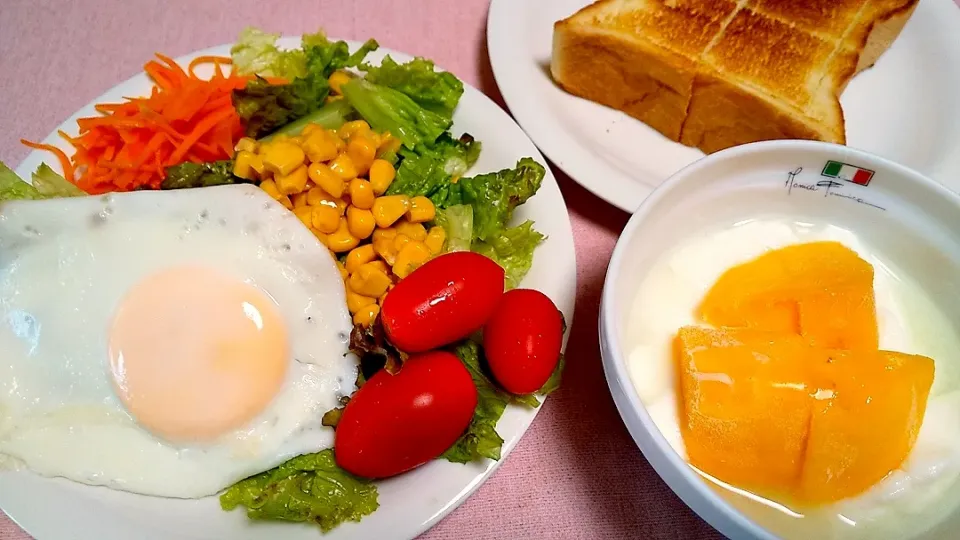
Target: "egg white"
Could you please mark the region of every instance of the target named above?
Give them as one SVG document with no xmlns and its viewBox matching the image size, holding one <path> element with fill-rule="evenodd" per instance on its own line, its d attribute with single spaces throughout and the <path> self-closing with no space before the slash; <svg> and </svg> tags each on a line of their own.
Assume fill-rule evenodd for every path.
<svg viewBox="0 0 960 540">
<path fill-rule="evenodd" d="M 332 446 L 333 430 L 320 426 L 320 416 L 353 391 L 357 361 L 346 353 L 351 324 L 341 278 L 331 255 L 293 215 L 255 186 L 239 185 L 164 192 L 137 192 L 96 197 L 10 202 L 0 206 L 0 368 L 0 456 L 42 474 L 149 495 L 192 498 L 213 494 L 241 479 L 273 467 L 294 456 Z M 286 381 L 274 400 L 253 422 L 208 444 L 169 444 L 138 426 L 115 395 L 108 371 L 107 330 L 119 302 L 130 287 L 154 272 L 179 264 L 204 264 L 259 287 L 276 301 L 289 334 L 291 355 Z"/>
<path fill-rule="evenodd" d="M 640 286 L 631 310 L 628 367 L 635 389 L 667 442 L 686 459 L 677 413 L 678 400 L 671 348 L 672 339 L 679 327 L 697 323 L 693 315 L 699 302 L 724 271 L 774 249 L 797 243 L 825 240 L 840 241 L 873 265 L 880 348 L 933 357 L 936 373 L 922 429 L 913 450 L 900 468 L 862 495 L 812 510 L 796 510 L 720 483 L 711 483 L 728 502 L 771 531 L 786 538 L 901 539 L 923 532 L 960 506 L 960 356 L 960 338 L 941 311 L 917 283 L 895 271 L 852 232 L 832 225 L 795 222 L 783 219 L 756 219 L 691 237 L 656 262 Z"/>
</svg>

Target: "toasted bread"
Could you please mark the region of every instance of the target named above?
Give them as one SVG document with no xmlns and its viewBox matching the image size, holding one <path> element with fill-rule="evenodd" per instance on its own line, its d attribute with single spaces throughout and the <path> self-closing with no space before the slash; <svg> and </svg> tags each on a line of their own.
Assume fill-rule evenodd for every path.
<svg viewBox="0 0 960 540">
<path fill-rule="evenodd" d="M 711 152 L 757 140 L 796 138 L 845 143 L 844 121 L 838 98 L 852 76 L 873 64 L 897 36 L 919 0 L 600 0 L 555 25 L 551 71 L 556 82 L 568 92 L 626 112 L 673 140 Z"/>
</svg>

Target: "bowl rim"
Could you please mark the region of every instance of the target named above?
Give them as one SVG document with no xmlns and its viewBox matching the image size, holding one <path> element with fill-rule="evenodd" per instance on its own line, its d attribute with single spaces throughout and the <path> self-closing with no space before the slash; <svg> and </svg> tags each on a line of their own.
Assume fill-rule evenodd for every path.
<svg viewBox="0 0 960 540">
<path fill-rule="evenodd" d="M 668 178 L 649 195 L 632 215 L 621 232 L 610 259 L 601 298 L 599 329 L 601 355 L 606 379 L 618 411 L 632 438 L 658 475 L 683 502 L 709 524 L 727 537 L 777 540 L 777 536 L 753 521 L 726 501 L 672 448 L 651 417 L 636 391 L 627 369 L 627 355 L 616 346 L 616 337 L 620 332 L 620 322 L 614 315 L 623 300 L 614 289 L 629 241 L 644 224 L 648 215 L 668 194 L 698 177 L 702 170 L 745 156 L 789 150 L 824 154 L 834 158 L 855 159 L 869 165 L 876 170 L 883 170 L 903 178 L 949 200 L 960 210 L 960 196 L 941 184 L 908 167 L 870 153 L 837 144 L 802 140 L 777 140 L 756 142 L 730 148 L 708 155 L 681 169 Z"/>
</svg>

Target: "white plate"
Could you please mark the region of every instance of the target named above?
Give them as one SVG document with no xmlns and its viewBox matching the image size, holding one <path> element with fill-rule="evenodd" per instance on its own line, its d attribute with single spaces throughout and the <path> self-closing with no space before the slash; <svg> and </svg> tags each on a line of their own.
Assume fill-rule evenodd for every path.
<svg viewBox="0 0 960 540">
<path fill-rule="evenodd" d="M 60 479 L 51 479 L 25 472 L 0 472 L 0 507 L 15 521 L 38 540 L 60 540 L 70 538 L 106 540 L 162 540 L 177 539 L 234 540 L 273 538 L 287 540 L 315 540 L 321 537 L 319 529 L 311 524 L 251 523 L 241 510 L 223 513 L 216 497 L 190 501 L 149 497 L 87 486 Z M 323 537 L 333 540 L 352 538 L 411 538 L 428 529 L 465 500 L 497 468 L 498 462 L 489 461 L 464 465 L 435 461 L 406 474 L 378 484 L 380 509 L 359 524 L 347 523 Z M 531 219 L 548 238 L 537 250 L 534 263 L 522 286 L 540 290 L 552 298 L 571 323 L 576 289 L 576 267 L 574 246 L 568 213 L 554 177 L 548 167 L 541 190 L 516 212 L 515 220 Z M 481 92 L 467 85 L 454 118 L 453 133 L 468 132 L 483 144 L 481 156 L 471 173 L 494 171 L 514 166 L 519 157 L 530 156 L 544 164 L 543 156 L 509 116 Z M 118 102 L 122 97 L 148 94 L 151 82 L 141 73 L 105 93 L 72 116 L 59 127 L 69 134 L 77 134 L 76 118 L 95 115 L 93 103 Z M 496 428 L 505 441 L 501 461 L 507 458 L 538 412 L 510 406 Z M 47 153 L 33 151 L 17 169 L 22 178 L 27 178 L 43 160 L 60 170 Z M 229 44 L 178 58 L 182 66 L 198 55 L 229 55 Z M 410 60 L 408 55 L 382 49 L 369 58 L 375 62 L 387 53 L 400 62 Z M 54 132 L 44 142 L 70 148 Z M 299 47 L 299 38 L 283 38 L 282 46 Z M 490 527 L 496 527 L 495 516 L 490 516 Z M 352 50 L 360 44 L 351 42 Z"/>
<path fill-rule="evenodd" d="M 622 113 L 566 93 L 554 84 L 549 72 L 553 24 L 592 2 L 588 0 L 492 0 L 488 17 L 487 42 L 494 75 L 510 112 L 548 158 L 584 187 L 619 208 L 631 212 L 668 176 L 704 155 L 701 151 L 673 142 L 646 125 Z M 960 192 L 960 89 L 960 11 L 952 0 L 922 0 L 900 36 L 874 67 L 853 78 L 841 99 L 846 120 L 848 144 L 913 168 Z"/>
</svg>

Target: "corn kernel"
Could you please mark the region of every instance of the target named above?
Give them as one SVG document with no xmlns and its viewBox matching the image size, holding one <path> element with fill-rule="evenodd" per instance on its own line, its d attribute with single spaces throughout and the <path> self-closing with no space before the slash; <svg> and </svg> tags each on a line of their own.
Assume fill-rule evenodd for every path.
<svg viewBox="0 0 960 540">
<path fill-rule="evenodd" d="M 349 185 L 349 192 L 352 205 L 358 208 L 368 210 L 373 207 L 375 200 L 375 195 L 371 183 L 360 178 L 354 178 Z"/>
<path fill-rule="evenodd" d="M 307 204 L 311 206 L 324 205 L 335 207 L 337 199 L 328 194 L 321 187 L 314 187 L 306 192 L 307 200 Z"/>
<path fill-rule="evenodd" d="M 407 215 L 408 220 L 415 223 L 421 223 L 434 220 L 436 214 L 435 207 L 431 200 L 424 196 L 416 196 L 410 199 L 409 208 Z"/>
<path fill-rule="evenodd" d="M 332 234 L 338 230 L 340 223 L 340 216 L 338 210 L 334 207 L 326 205 L 317 205 L 310 208 L 312 217 L 311 222 L 314 228 L 323 233 L 328 234 Z"/>
<path fill-rule="evenodd" d="M 372 208 L 374 217 L 378 226 L 383 227 L 389 227 L 408 211 L 409 198 L 405 195 L 393 195 L 380 197 L 375 200 Z"/>
<path fill-rule="evenodd" d="M 376 260 L 371 261 L 365 264 L 373 268 L 376 268 L 385 274 L 389 276 L 390 274 L 390 268 L 384 261 L 379 259 L 374 259 Z"/>
<path fill-rule="evenodd" d="M 446 232 L 442 227 L 436 226 L 430 229 L 424 242 L 425 244 L 433 255 L 439 254 L 442 250 L 446 239 Z"/>
<path fill-rule="evenodd" d="M 330 250 L 336 253 L 348 252 L 358 246 L 359 242 L 358 238 L 350 234 L 347 224 L 346 218 L 339 218 L 339 224 L 335 232 L 328 234 L 328 241 L 327 245 Z M 325 208 L 323 207 L 314 207 L 317 208 Z"/>
<path fill-rule="evenodd" d="M 292 142 L 281 140 L 273 140 L 264 151 L 262 156 L 266 169 L 278 175 L 284 176 L 292 173 L 295 169 L 303 164 L 305 157 L 303 150 L 296 144 Z"/>
<path fill-rule="evenodd" d="M 335 259 L 335 262 L 342 279 L 346 282 L 349 277 L 349 273 L 344 264 L 339 261 Z"/>
<path fill-rule="evenodd" d="M 372 242 L 376 252 L 387 264 L 391 265 L 394 263 L 397 251 L 393 247 L 393 243 L 397 235 L 396 231 L 391 228 L 386 229 L 379 229 L 375 230 L 372 236 Z"/>
<path fill-rule="evenodd" d="M 348 309 L 353 315 L 365 307 L 376 303 L 376 299 L 361 295 L 351 290 L 350 290 L 349 285 L 346 289 L 346 297 Z"/>
<path fill-rule="evenodd" d="M 400 148 L 402 143 L 398 138 L 393 137 L 388 131 L 381 136 L 380 144 L 377 151 L 377 158 L 389 153 L 396 153 Z"/>
<path fill-rule="evenodd" d="M 234 163 L 233 174 L 238 177 L 250 180 L 256 179 L 258 175 L 251 165 L 253 161 L 257 158 L 256 154 L 245 150 L 237 152 Z"/>
<path fill-rule="evenodd" d="M 328 235 L 319 231 L 312 227 L 311 226 L 310 230 L 322 245 L 327 246 L 328 244 Z"/>
<path fill-rule="evenodd" d="M 351 290 L 361 295 L 375 298 L 380 296 L 385 293 L 392 282 L 387 273 L 381 271 L 374 265 L 364 264 L 359 267 L 357 271 L 352 273 L 348 280 L 348 285 Z"/>
<path fill-rule="evenodd" d="M 353 121 L 349 121 L 343 124 L 337 131 L 338 136 L 343 139 L 348 139 L 356 133 L 364 133 L 371 130 L 369 124 L 363 120 L 357 120 Z"/>
<path fill-rule="evenodd" d="M 345 182 L 327 166 L 321 163 L 312 163 L 308 168 L 308 177 L 320 188 L 328 194 L 336 198 L 342 197 L 345 189 Z"/>
<path fill-rule="evenodd" d="M 348 228 L 352 235 L 360 239 L 367 239 L 374 231 L 377 226 L 371 211 L 359 208 L 355 206 L 351 206 L 347 208 L 346 213 Z"/>
<path fill-rule="evenodd" d="M 354 164 L 359 175 L 365 175 L 369 170 L 375 158 L 376 152 L 376 145 L 370 136 L 374 134 L 370 131 L 368 135 L 361 136 L 358 134 L 352 137 L 347 144 L 346 152 Z"/>
<path fill-rule="evenodd" d="M 350 81 L 352 77 L 349 73 L 342 70 L 337 70 L 332 73 L 328 79 L 328 83 L 332 92 L 338 95 L 342 95 L 341 86 Z"/>
<path fill-rule="evenodd" d="M 250 166 L 259 178 L 263 178 L 270 174 L 266 169 L 263 162 L 262 156 L 258 154 L 253 156 L 250 161 Z"/>
<path fill-rule="evenodd" d="M 259 149 L 259 145 L 256 140 L 248 137 L 243 137 L 239 139 L 235 145 L 234 149 L 237 153 L 245 151 L 255 154 Z"/>
<path fill-rule="evenodd" d="M 265 180 L 259 184 L 259 187 L 268 194 L 272 198 L 279 201 L 282 196 L 273 180 Z"/>
<path fill-rule="evenodd" d="M 358 176 L 358 171 L 356 166 L 350 157 L 346 152 L 342 152 L 334 160 L 330 162 L 329 167 L 331 171 L 344 181 L 350 181 Z"/>
<path fill-rule="evenodd" d="M 394 251 L 398 253 L 405 247 L 407 243 L 411 242 L 413 240 L 406 235 L 398 233 L 394 239 L 392 244 Z"/>
<path fill-rule="evenodd" d="M 340 100 L 344 99 L 345 98 L 341 95 L 329 95 L 324 99 L 324 103 L 327 104 Z"/>
<path fill-rule="evenodd" d="M 398 234 L 395 228 L 389 227 L 387 228 L 379 228 L 375 230 L 372 236 L 372 240 L 375 242 L 379 240 L 388 240 L 392 241 Z"/>
<path fill-rule="evenodd" d="M 301 131 L 300 136 L 304 137 L 308 137 L 319 130 L 323 129 L 321 126 L 315 123 L 308 123 Z"/>
<path fill-rule="evenodd" d="M 308 177 L 307 169 L 304 165 L 300 165 L 289 174 L 275 177 L 275 181 L 279 191 L 284 194 L 291 195 L 299 193 L 304 190 Z"/>
<path fill-rule="evenodd" d="M 388 189 L 395 177 L 396 172 L 392 164 L 385 160 L 377 159 L 371 164 L 368 176 L 370 182 L 376 195 L 382 195 Z"/>
<path fill-rule="evenodd" d="M 303 147 L 307 157 L 312 162 L 326 162 L 335 158 L 338 153 L 337 145 L 330 133 L 323 129 L 319 129 L 310 134 L 304 142 Z"/>
<path fill-rule="evenodd" d="M 303 191 L 292 196 L 291 200 L 295 208 L 304 207 L 308 206 L 307 195 L 308 191 Z"/>
<path fill-rule="evenodd" d="M 414 241 L 409 241 L 398 253 L 393 267 L 393 271 L 398 277 L 402 279 L 406 277 L 430 258 L 430 252 L 426 245 L 422 242 Z"/>
<path fill-rule="evenodd" d="M 353 321 L 354 325 L 359 325 L 363 327 L 368 327 L 373 324 L 380 311 L 380 307 L 375 303 L 364 307 L 356 313 L 354 314 Z"/>
<path fill-rule="evenodd" d="M 290 199 L 287 195 L 281 195 L 281 196 L 278 200 L 283 206 L 289 210 L 293 210 L 293 205 Z"/>
<path fill-rule="evenodd" d="M 353 249 L 348 254 L 346 258 L 346 268 L 349 273 L 353 273 L 362 265 L 370 262 L 376 260 L 376 254 L 372 244 L 367 244 Z"/>
<path fill-rule="evenodd" d="M 427 236 L 427 230 L 421 223 L 415 223 L 405 220 L 401 220 L 394 226 L 399 234 L 405 235 L 416 241 L 424 241 Z"/>
<path fill-rule="evenodd" d="M 296 216 L 303 224 L 309 228 L 313 226 L 312 215 L 313 209 L 308 206 L 296 206 L 295 202 L 293 212 Z"/>
</svg>

